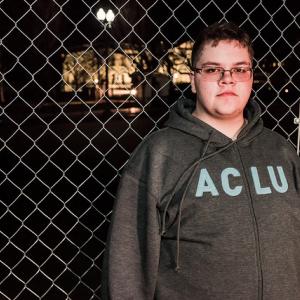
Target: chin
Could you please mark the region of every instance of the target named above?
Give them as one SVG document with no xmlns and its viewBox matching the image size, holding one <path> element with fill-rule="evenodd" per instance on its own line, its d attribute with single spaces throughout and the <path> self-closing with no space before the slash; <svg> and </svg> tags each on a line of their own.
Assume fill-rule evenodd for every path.
<svg viewBox="0 0 300 300">
<path fill-rule="evenodd" d="M 230 114 L 228 115 L 239 113 L 242 111 L 243 111 L 244 106 L 238 105 L 237 105 L 236 101 L 227 101 L 227 103 L 225 103 L 222 105 L 218 107 L 218 106 L 215 107 L 216 111 L 217 112 L 221 114 Z"/>
<path fill-rule="evenodd" d="M 242 114 L 243 114 L 243 111 L 241 110 L 219 110 L 215 113 L 217 113 L 217 115 L 225 119 L 231 119 L 236 118 Z"/>
</svg>

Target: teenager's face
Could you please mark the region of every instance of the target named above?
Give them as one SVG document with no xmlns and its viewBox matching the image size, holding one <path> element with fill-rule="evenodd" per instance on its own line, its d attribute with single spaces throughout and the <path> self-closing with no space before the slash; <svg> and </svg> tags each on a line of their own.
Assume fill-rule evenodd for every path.
<svg viewBox="0 0 300 300">
<path fill-rule="evenodd" d="M 201 73 L 193 72 L 191 75 L 191 83 L 192 91 L 197 94 L 196 111 L 197 117 L 205 121 L 209 119 L 231 119 L 243 117 L 243 110 L 247 103 L 250 96 L 253 82 L 253 75 L 246 81 L 238 82 L 234 80 L 229 72 L 225 72 L 223 76 L 218 80 L 214 81 L 204 81 Z M 194 67 L 199 68 L 204 66 L 221 67 L 227 70 L 229 70 L 234 67 L 251 67 L 251 59 L 247 48 L 242 46 L 236 41 L 229 41 L 226 40 L 218 42 L 217 46 L 212 46 L 212 42 L 205 45 Z"/>
</svg>

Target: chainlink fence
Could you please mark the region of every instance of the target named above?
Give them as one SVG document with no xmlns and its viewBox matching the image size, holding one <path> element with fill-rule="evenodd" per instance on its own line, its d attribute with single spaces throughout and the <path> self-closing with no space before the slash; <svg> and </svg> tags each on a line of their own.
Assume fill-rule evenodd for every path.
<svg viewBox="0 0 300 300">
<path fill-rule="evenodd" d="M 161 127 L 173 103 L 182 95 L 191 97 L 187 64 L 193 42 L 200 29 L 214 22 L 224 20 L 233 21 L 249 32 L 254 42 L 256 68 L 253 95 L 261 105 L 266 126 L 281 133 L 297 148 L 299 144 L 300 50 L 299 1 L 234 1 L 162 0 L 158 1 L 134 0 L 97 1 L 93 0 L 0 0 L 1 39 L 0 58 L 0 236 L 0 299 L 81 299 L 100 299 L 101 269 L 107 230 L 120 174 L 133 149 L 146 135 Z M 110 20 L 100 20 L 110 8 Z"/>
</svg>

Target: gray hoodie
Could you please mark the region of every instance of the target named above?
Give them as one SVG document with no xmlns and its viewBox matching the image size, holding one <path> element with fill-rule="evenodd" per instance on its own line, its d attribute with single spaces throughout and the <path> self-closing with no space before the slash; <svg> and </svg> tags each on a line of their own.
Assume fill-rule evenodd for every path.
<svg viewBox="0 0 300 300">
<path fill-rule="evenodd" d="M 283 137 L 263 127 L 258 104 L 250 100 L 244 111 L 248 122 L 234 141 L 208 125 L 193 117 L 194 101 L 182 98 L 171 112 L 165 128 L 152 134 L 137 147 L 124 171 L 117 195 L 107 242 L 107 249 L 103 272 L 103 299 L 133 299 L 142 300 L 146 299 L 249 300 L 300 300 L 300 161 L 294 150 Z"/>
</svg>

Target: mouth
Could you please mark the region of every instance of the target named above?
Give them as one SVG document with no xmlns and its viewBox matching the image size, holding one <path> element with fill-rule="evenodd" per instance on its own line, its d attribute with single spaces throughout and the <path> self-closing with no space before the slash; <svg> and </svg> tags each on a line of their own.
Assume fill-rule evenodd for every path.
<svg viewBox="0 0 300 300">
<path fill-rule="evenodd" d="M 223 92 L 219 94 L 216 95 L 221 97 L 224 96 L 236 96 L 238 95 L 233 92 L 229 91 L 224 91 L 226 92 Z"/>
</svg>

